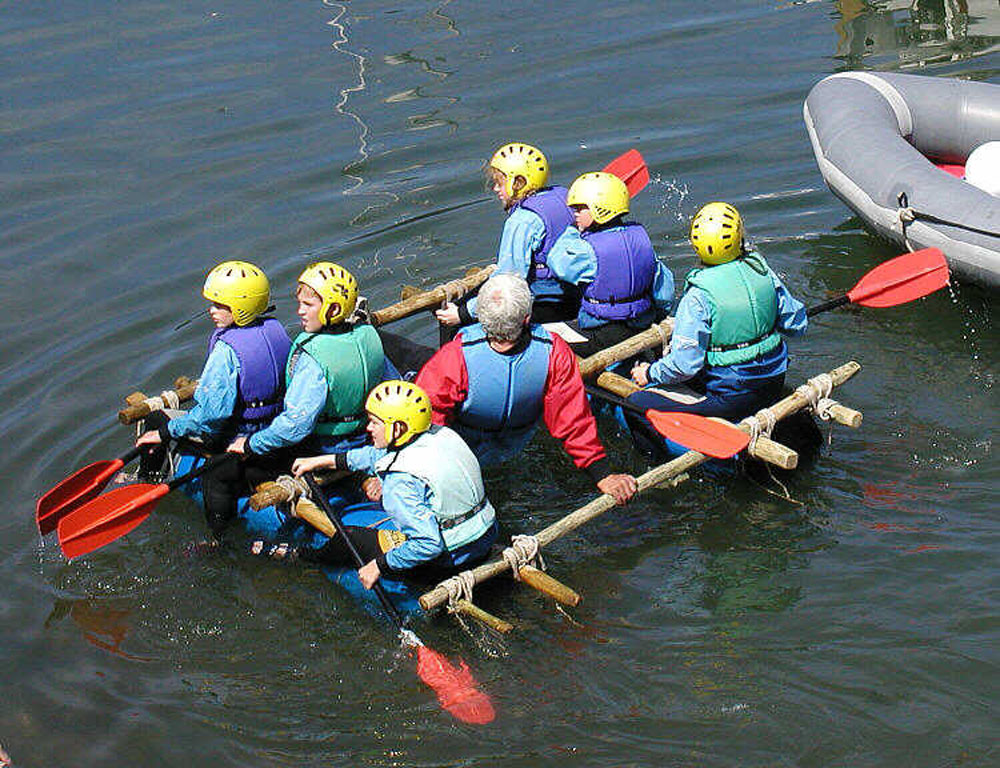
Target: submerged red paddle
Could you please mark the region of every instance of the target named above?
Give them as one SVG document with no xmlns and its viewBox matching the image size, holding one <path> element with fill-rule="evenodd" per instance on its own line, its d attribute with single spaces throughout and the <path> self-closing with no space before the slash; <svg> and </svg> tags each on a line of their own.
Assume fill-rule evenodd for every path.
<svg viewBox="0 0 1000 768">
<path fill-rule="evenodd" d="M 119 458 L 99 461 L 82 468 L 53 487 L 40 498 L 36 504 L 36 523 L 41 534 L 45 535 L 55 530 L 60 520 L 70 513 L 97 496 L 123 466 L 140 454 L 142 449 L 137 446 Z"/>
<path fill-rule="evenodd" d="M 459 721 L 475 724 L 487 724 L 495 718 L 495 711 L 489 698 L 480 688 L 463 660 L 458 668 L 451 664 L 446 657 L 425 645 L 413 631 L 406 628 L 404 620 L 389 597 L 380 581 L 376 581 L 372 588 L 386 613 L 399 630 L 399 636 L 403 643 L 416 648 L 418 661 L 417 674 L 422 681 L 433 689 L 441 706 Z M 358 568 L 364 566 L 365 562 L 336 511 L 332 507 L 310 472 L 302 475 L 309 487 L 312 498 L 327 514 L 342 538 Z"/>
<path fill-rule="evenodd" d="M 947 285 L 950 277 L 946 259 L 938 248 L 928 248 L 898 256 L 880 264 L 865 274 L 847 294 L 808 309 L 807 317 L 850 303 L 876 308 L 891 307 L 921 298 Z"/>
</svg>

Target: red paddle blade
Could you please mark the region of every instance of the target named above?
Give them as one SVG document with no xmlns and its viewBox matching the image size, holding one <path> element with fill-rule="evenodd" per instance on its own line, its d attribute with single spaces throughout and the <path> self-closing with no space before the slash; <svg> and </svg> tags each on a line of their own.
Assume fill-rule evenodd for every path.
<svg viewBox="0 0 1000 768">
<path fill-rule="evenodd" d="M 646 417 L 662 436 L 687 448 L 712 457 L 722 459 L 730 458 L 746 448 L 749 443 L 749 435 L 733 426 L 695 414 L 657 411 L 650 409 L 645 412 Z"/>
<path fill-rule="evenodd" d="M 637 149 L 632 149 L 613 160 L 602 170 L 614 174 L 624 181 L 628 190 L 630 197 L 634 196 L 643 189 L 650 182 L 650 175 L 644 159 Z"/>
<path fill-rule="evenodd" d="M 850 301 L 863 306 L 876 308 L 896 306 L 925 296 L 947 285 L 949 281 L 949 270 L 943 253 L 938 248 L 928 248 L 899 256 L 884 262 L 868 272 L 847 295 Z"/>
<path fill-rule="evenodd" d="M 39 499 L 36 505 L 36 522 L 41 534 L 45 535 L 55 530 L 60 520 L 70 513 L 97 496 L 124 463 L 119 459 L 95 462 L 81 469 L 55 486 Z"/>
<path fill-rule="evenodd" d="M 145 520 L 153 510 L 156 502 L 171 490 L 167 484 L 156 485 L 140 484 L 116 489 L 94 499 L 65 517 L 58 524 L 59 543 L 64 555 L 70 560 L 93 551 L 110 543 L 127 534 Z"/>
<path fill-rule="evenodd" d="M 460 667 L 454 667 L 445 656 L 421 644 L 417 647 L 418 663 L 418 675 L 422 681 L 434 690 L 442 707 L 457 719 L 463 722 L 475 724 L 486 724 L 495 720 L 495 711 L 488 696 L 478 688 L 478 685 L 464 661 L 460 661 Z"/>
</svg>

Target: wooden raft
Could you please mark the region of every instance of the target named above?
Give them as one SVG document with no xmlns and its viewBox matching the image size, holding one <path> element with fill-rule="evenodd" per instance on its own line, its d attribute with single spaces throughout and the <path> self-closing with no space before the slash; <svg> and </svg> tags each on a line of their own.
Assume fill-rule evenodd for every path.
<svg viewBox="0 0 1000 768">
<path fill-rule="evenodd" d="M 860 364 L 851 361 L 827 373 L 813 378 L 794 392 L 771 406 L 740 422 L 736 427 L 751 434 L 766 430 L 775 423 L 807 407 L 815 407 L 818 397 L 816 393 L 839 386 L 860 370 Z M 456 591 L 455 580 L 474 586 L 511 570 L 511 561 L 502 558 L 482 565 L 443 582 L 421 596 L 418 602 L 425 611 L 430 612 L 446 604 Z M 614 507 L 616 503 L 611 496 L 603 494 L 587 504 L 540 531 L 533 537 L 539 550 Z M 649 471 L 638 478 L 639 493 L 679 480 L 689 470 L 711 459 L 696 451 L 690 451 Z M 850 427 L 860 424 L 860 414 L 852 410 L 858 417 L 848 419 Z M 468 600 L 469 589 L 465 589 L 464 599 Z"/>
</svg>

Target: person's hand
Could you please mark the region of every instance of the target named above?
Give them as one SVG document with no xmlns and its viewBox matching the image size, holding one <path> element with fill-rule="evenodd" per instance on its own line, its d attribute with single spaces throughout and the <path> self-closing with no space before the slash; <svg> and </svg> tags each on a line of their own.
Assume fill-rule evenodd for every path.
<svg viewBox="0 0 1000 768">
<path fill-rule="evenodd" d="M 367 498 L 373 502 L 379 502 L 382 498 L 382 483 L 378 477 L 373 476 L 367 478 L 362 482 L 361 487 Z"/>
<path fill-rule="evenodd" d="M 605 477 L 597 484 L 599 490 L 603 493 L 613 496 L 618 504 L 625 504 L 638 492 L 638 485 L 637 481 L 633 476 L 626 474 L 613 474 Z"/>
<path fill-rule="evenodd" d="M 233 440 L 231 444 L 227 448 L 227 452 L 238 454 L 242 456 L 246 455 L 246 446 L 248 438 L 245 436 L 239 436 Z"/>
<path fill-rule="evenodd" d="M 639 362 L 634 365 L 631 371 L 631 378 L 638 386 L 645 386 L 649 383 L 648 372 L 650 365 L 648 362 Z"/>
<path fill-rule="evenodd" d="M 378 566 L 376 560 L 372 560 L 360 568 L 357 573 L 360 581 L 366 590 L 370 590 L 378 580 L 381 574 Z"/>
<path fill-rule="evenodd" d="M 294 476 L 299 477 L 305 473 L 326 467 L 333 467 L 334 455 L 321 455 L 319 456 L 296 458 L 291 467 Z"/>
<path fill-rule="evenodd" d="M 457 305 L 451 302 L 446 302 L 442 308 L 435 311 L 435 316 L 439 323 L 448 326 L 458 325 L 460 321 L 459 311 Z"/>
<path fill-rule="evenodd" d="M 149 445 L 159 445 L 162 441 L 159 432 L 156 430 L 151 430 L 142 434 L 136 441 L 136 446 Z"/>
</svg>

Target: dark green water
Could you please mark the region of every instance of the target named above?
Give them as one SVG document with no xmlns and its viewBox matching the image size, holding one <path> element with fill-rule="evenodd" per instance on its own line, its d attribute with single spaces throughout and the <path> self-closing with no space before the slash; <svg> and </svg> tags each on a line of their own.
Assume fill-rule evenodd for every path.
<svg viewBox="0 0 1000 768">
<path fill-rule="evenodd" d="M 393 302 L 402 283 L 431 284 L 491 260 L 503 215 L 491 205 L 469 207 L 350 242 L 365 232 L 481 196 L 481 163 L 499 143 L 517 139 L 539 144 L 563 183 L 633 146 L 642 149 L 655 178 L 632 208 L 679 279 L 692 263 L 685 223 L 703 202 L 725 198 L 741 209 L 753 239 L 807 305 L 841 292 L 895 250 L 869 236 L 821 183 L 801 120 L 801 101 L 820 77 L 844 69 L 902 70 L 999 82 L 997 2 L 460 3 L 69 2 L 4 4 L 0 25 L 0 270 L 4 311 L 0 326 L 0 476 L 8 511 L 1 524 L 0 654 L 5 672 L 0 741 L 17 766 L 580 765 L 653 766 L 981 766 L 998 764 L 997 462 L 992 445 L 997 416 L 994 297 L 966 284 L 904 308 L 827 313 L 793 349 L 792 383 L 855 358 L 864 368 L 839 394 L 866 417 L 858 432 L 838 428 L 817 460 L 784 480 L 793 503 L 746 479 L 696 477 L 674 491 L 656 491 L 552 547 L 549 569 L 586 595 L 571 621 L 526 590 L 502 584 L 480 593 L 482 605 L 519 626 L 507 640 L 483 643 L 443 617 L 420 624 L 420 634 L 437 648 L 466 659 L 495 702 L 499 718 L 487 728 L 462 726 L 443 714 L 382 622 L 371 618 L 314 571 L 253 560 L 238 547 L 209 555 L 192 547 L 205 533 L 197 510 L 173 496 L 128 539 L 69 565 L 33 528 L 34 500 L 75 467 L 124 452 L 130 437 L 113 419 L 123 396 L 137 387 L 153 393 L 200 367 L 208 324 L 170 329 L 203 305 L 198 293 L 206 271 L 221 259 L 250 259 L 266 268 L 280 297 L 278 315 L 292 322 L 292 281 L 312 255 L 329 255 L 355 271 L 376 307 Z M 587 501 L 592 490 L 548 439 L 538 439 L 518 463 L 486 478 L 509 532 L 534 531 Z M 603 434 L 620 465 L 640 473 L 644 462 L 606 422 Z M 401 323 L 397 330 L 428 344 L 436 332 L 424 316 Z"/>
</svg>

